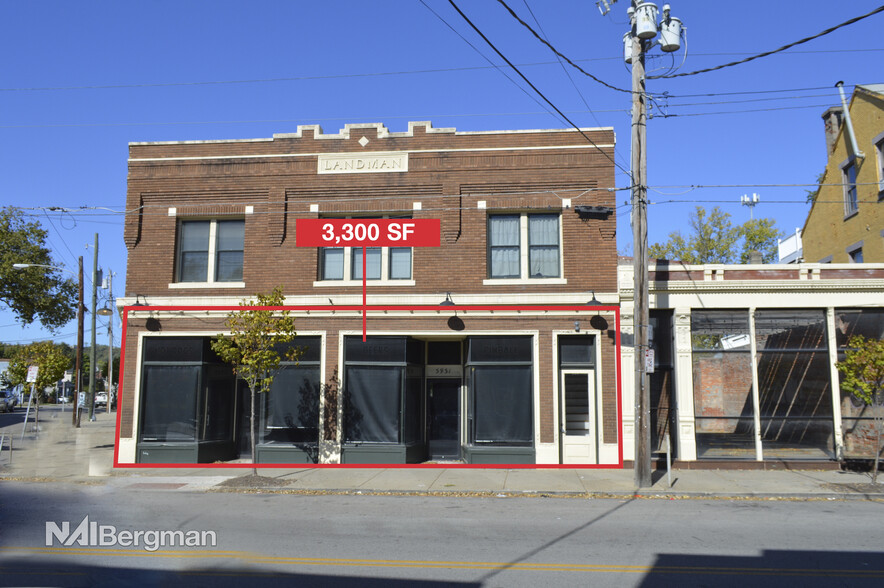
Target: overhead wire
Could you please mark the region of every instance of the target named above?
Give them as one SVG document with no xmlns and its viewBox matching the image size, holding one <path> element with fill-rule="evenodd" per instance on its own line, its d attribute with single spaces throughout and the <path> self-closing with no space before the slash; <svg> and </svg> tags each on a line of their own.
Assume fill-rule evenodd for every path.
<svg viewBox="0 0 884 588">
<path fill-rule="evenodd" d="M 600 147 L 579 127 L 572 121 L 554 104 L 507 58 L 503 54 L 487 37 L 463 12 L 453 0 L 448 0 L 449 3 L 470 26 L 528 85 L 563 118 L 573 127 L 591 144 L 610 161 L 618 168 L 622 170 L 631 179 L 632 173 L 617 162 Z"/>
<path fill-rule="evenodd" d="M 557 61 L 574 89 L 598 126 L 603 126 L 593 110 L 590 106 L 586 98 L 577 85 L 568 69 L 563 62 L 561 57 L 557 56 Z M 544 38 L 548 37 L 534 12 L 531 8 L 527 0 L 523 0 L 524 5 L 528 10 L 543 36 Z M 615 146 L 615 159 L 618 155 L 617 151 Z"/>
<path fill-rule="evenodd" d="M 563 54 L 550 43 L 537 33 L 529 24 L 519 17 L 511 7 L 503 0 L 497 0 L 509 13 L 517 21 L 530 32 L 542 43 L 548 47 L 552 52 L 586 76 L 600 84 L 610 89 L 624 93 L 632 94 L 633 91 L 614 86 L 586 71 L 569 58 Z"/>
<path fill-rule="evenodd" d="M 689 72 L 678 73 L 659 76 L 648 76 L 648 79 L 669 79 L 695 75 L 715 71 L 734 66 L 746 63 L 781 52 L 793 47 L 810 41 L 831 33 L 839 29 L 884 11 L 884 4 L 868 13 L 848 20 L 827 29 L 815 35 L 807 37 L 780 47 L 776 49 L 758 54 L 739 60 L 709 68 L 702 69 Z M 498 0 L 498 2 L 503 2 L 503 0 Z"/>
<path fill-rule="evenodd" d="M 10 93 L 17 92 L 99 90 L 180 87 L 268 83 L 329 80 L 440 73 L 446 73 L 495 69 L 501 67 L 493 64 L 488 66 L 468 66 L 449 68 L 432 68 L 383 72 L 375 72 L 283 77 L 246 79 L 238 80 L 211 80 L 199 81 L 138 83 L 122 84 L 98 84 L 71 86 L 0 87 L 0 92 Z M 869 49 L 839 49 L 792 51 L 787 55 L 838 53 L 884 52 L 884 48 L 871 48 Z M 620 56 L 585 58 L 572 60 L 577 63 L 584 62 L 607 61 L 622 60 Z M 691 53 L 693 57 L 706 56 L 753 55 L 745 52 L 725 52 L 721 53 Z M 523 63 L 516 64 L 521 67 L 556 65 L 562 62 L 557 60 Z"/>
<path fill-rule="evenodd" d="M 435 11 L 423 0 L 419 0 L 422 5 L 434 15 L 453 32 L 508 80 L 527 96 L 554 117 L 556 116 L 551 112 L 534 96 L 509 76 L 502 67 L 496 64 L 483 53 L 472 43 L 458 31 L 440 15 Z"/>
</svg>

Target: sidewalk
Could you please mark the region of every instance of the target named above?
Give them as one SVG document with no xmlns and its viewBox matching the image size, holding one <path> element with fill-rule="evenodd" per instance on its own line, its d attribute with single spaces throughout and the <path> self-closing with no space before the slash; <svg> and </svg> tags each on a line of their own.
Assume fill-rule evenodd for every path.
<svg viewBox="0 0 884 588">
<path fill-rule="evenodd" d="M 116 413 L 97 412 L 94 423 L 83 418 L 79 430 L 70 425 L 71 414 L 51 409 L 41 411 L 41 431 L 35 434 L 29 422 L 24 441 L 20 443 L 21 423 L 2 432 L 15 434 L 15 448 L 10 466 L 8 450 L 0 453 L 0 479 L 99 484 L 118 488 L 190 491 L 266 491 L 292 493 L 329 493 L 494 496 L 652 497 L 663 498 L 845 499 L 865 499 L 884 500 L 884 482 L 874 487 L 868 474 L 827 470 L 672 470 L 672 488 L 667 485 L 666 472 L 655 472 L 653 487 L 635 491 L 632 470 L 600 469 L 347 468 L 262 468 L 257 471 L 265 479 L 256 481 L 249 476 L 252 470 L 245 468 L 112 468 Z"/>
</svg>

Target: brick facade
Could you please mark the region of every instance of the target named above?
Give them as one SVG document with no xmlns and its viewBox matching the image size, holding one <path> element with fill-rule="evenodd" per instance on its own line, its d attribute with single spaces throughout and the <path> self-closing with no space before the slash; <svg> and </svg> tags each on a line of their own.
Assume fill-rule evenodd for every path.
<svg viewBox="0 0 884 588">
<path fill-rule="evenodd" d="M 353 304 L 362 297 L 362 284 L 317 284 L 319 257 L 316 247 L 295 247 L 297 219 L 395 214 L 441 219 L 441 247 L 413 248 L 411 281 L 368 284 L 368 305 L 438 304 L 449 291 L 459 306 L 471 304 L 569 306 L 587 303 L 593 291 L 599 299 L 617 300 L 616 215 L 608 214 L 577 215 L 575 206 L 615 207 L 612 129 L 584 130 L 599 149 L 574 130 L 460 133 L 452 129 L 433 129 L 429 123 L 410 123 L 408 132 L 392 133 L 380 125 L 349 125 L 338 134 L 324 135 L 318 127 L 299 127 L 298 132 L 261 140 L 131 144 L 130 151 L 125 242 L 129 249 L 126 294 L 120 305 L 145 302 L 152 307 L 234 305 L 240 300 L 281 285 L 288 305 Z M 463 337 L 480 334 L 531 333 L 537 345 L 535 371 L 536 440 L 553 448 L 558 443 L 557 378 L 553 345 L 555 333 L 574 332 L 579 321 L 600 347 L 598 444 L 618 444 L 614 314 L 607 311 L 591 323 L 588 313 L 488 313 L 468 311 L 459 315 L 464 324 Z M 489 285 L 487 229 L 489 213 L 560 213 L 561 276 L 554 280 L 497 280 Z M 245 219 L 242 284 L 176 284 L 177 233 L 183 219 Z M 138 435 L 139 343 L 143 335 L 195 333 L 209 335 L 223 330 L 222 314 L 130 313 L 126 331 L 124 377 L 120 397 L 121 437 L 134 440 Z M 341 365 L 338 333 L 361 333 L 361 313 L 298 313 L 296 320 L 298 331 L 325 335 L 324 383 L 329 384 Z M 367 332 L 452 338 L 460 335 L 449 327 L 450 309 L 443 313 L 419 312 L 411 316 L 373 312 L 367 318 Z M 407 171 L 382 173 L 318 173 L 322 157 L 343 153 L 358 157 L 407 153 Z M 326 396 L 322 441 L 339 439 L 338 422 L 331 416 L 342 396 Z"/>
</svg>

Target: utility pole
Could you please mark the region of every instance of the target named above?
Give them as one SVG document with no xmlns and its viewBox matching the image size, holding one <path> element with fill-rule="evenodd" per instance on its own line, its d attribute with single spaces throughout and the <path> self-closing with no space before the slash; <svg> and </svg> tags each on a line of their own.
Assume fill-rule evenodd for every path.
<svg viewBox="0 0 884 588">
<path fill-rule="evenodd" d="M 634 432 L 635 438 L 634 481 L 637 488 L 651 487 L 652 483 L 650 451 L 650 401 L 649 378 L 645 364 L 645 355 L 649 348 L 649 338 L 648 334 L 649 314 L 647 221 L 647 158 L 646 147 L 647 97 L 645 91 L 645 39 L 633 34 L 632 41 L 632 151 L 631 159 L 632 181 L 632 213 L 634 260 L 635 414 Z"/>
<path fill-rule="evenodd" d="M 79 395 L 82 389 L 81 381 L 84 329 L 84 287 L 83 258 L 81 255 L 78 260 L 78 299 L 77 322 L 77 343 L 75 365 L 75 395 L 73 399 L 73 404 L 74 408 L 72 416 L 73 421 L 72 425 L 78 428 L 80 427 L 80 418 Z"/>
<path fill-rule="evenodd" d="M 96 358 L 96 317 L 97 295 L 98 267 L 98 254 L 99 234 L 95 233 L 92 279 L 91 325 L 90 371 L 89 378 L 89 387 L 86 400 L 88 409 L 89 421 L 95 421 L 94 408 L 95 386 Z"/>
<path fill-rule="evenodd" d="M 107 392 L 106 412 L 110 414 L 111 410 L 112 399 L 113 377 L 113 333 L 112 329 L 113 325 L 113 311 L 114 301 L 112 287 L 113 272 L 108 269 L 108 283 L 109 305 L 112 312 L 108 317 L 108 338 L 109 342 L 108 349 L 108 361 Z"/>
<path fill-rule="evenodd" d="M 635 375 L 634 398 L 635 403 L 634 428 L 635 455 L 634 460 L 634 482 L 638 489 L 652 486 L 651 456 L 650 383 L 648 365 L 650 352 L 649 339 L 650 320 L 649 316 L 647 192 L 647 161 L 646 136 L 648 112 L 648 98 L 645 85 L 646 81 L 645 58 L 647 52 L 658 43 L 653 40 L 660 31 L 661 37 L 659 44 L 663 52 L 673 52 L 680 48 L 683 29 L 681 20 L 671 16 L 669 3 L 662 6 L 662 19 L 658 21 L 658 9 L 654 3 L 646 0 L 631 0 L 627 13 L 632 28 L 624 37 L 624 60 L 632 66 L 632 95 L 631 160 L 634 296 L 634 327 Z M 598 0 L 597 5 L 604 16 L 616 0 Z"/>
</svg>

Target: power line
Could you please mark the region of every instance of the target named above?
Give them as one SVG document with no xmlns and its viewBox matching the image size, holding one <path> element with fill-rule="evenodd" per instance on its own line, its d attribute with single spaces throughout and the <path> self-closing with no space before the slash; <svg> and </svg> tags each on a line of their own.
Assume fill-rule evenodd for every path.
<svg viewBox="0 0 884 588">
<path fill-rule="evenodd" d="M 584 105 L 598 125 L 602 126 L 595 113 L 574 80 L 568 69 L 562 61 L 562 58 L 557 56 L 557 61 L 571 84 L 577 93 Z M 547 36 L 541 24 L 528 3 L 528 0 L 523 0 L 523 2 L 543 35 L 545 39 Z M 617 150 L 615 146 L 614 152 L 615 158 L 618 156 Z"/>
<path fill-rule="evenodd" d="M 448 0 L 458 13 L 489 46 L 548 104 L 586 139 L 591 144 L 610 161 L 630 177 L 632 173 L 626 169 L 612 158 L 587 135 L 560 110 L 513 64 L 497 48 L 482 32 L 461 10 L 453 0 Z"/>
<path fill-rule="evenodd" d="M 527 29 L 541 42 L 548 47 L 551 51 L 570 65 L 591 79 L 604 86 L 617 91 L 625 93 L 632 93 L 632 91 L 616 87 L 604 81 L 584 70 L 569 58 L 560 52 L 550 43 L 542 37 L 527 23 L 523 20 L 508 6 L 504 0 L 497 0 L 509 13 L 510 15 Z"/>
<path fill-rule="evenodd" d="M 713 67 L 684 73 L 670 74 L 659 76 L 648 76 L 648 79 L 668 79 L 694 75 L 718 70 L 738 65 L 781 52 L 793 47 L 810 41 L 828 34 L 834 31 L 869 17 L 880 12 L 884 11 L 884 4 L 868 13 L 848 20 L 844 22 L 829 28 L 817 34 L 783 46 L 774 50 L 751 56 L 744 59 Z"/>
<path fill-rule="evenodd" d="M 685 103 L 677 103 L 673 104 L 667 102 L 667 107 L 701 106 L 728 104 L 740 104 L 756 102 L 785 101 L 791 101 L 811 98 L 830 97 L 837 97 L 837 93 L 833 92 L 828 94 L 816 94 L 800 96 L 787 96 L 760 98 L 755 98 L 739 100 L 728 100 Z"/>
<path fill-rule="evenodd" d="M 777 107 L 758 109 L 735 110 L 700 113 L 678 113 L 653 115 L 648 118 L 663 118 L 686 117 L 690 117 L 714 115 L 737 114 L 748 113 L 766 112 L 815 108 L 825 108 L 831 106 L 831 104 L 823 104 L 821 105 L 789 106 L 785 107 Z"/>
<path fill-rule="evenodd" d="M 441 16 L 422 0 L 419 0 L 423 6 L 435 16 L 453 32 L 459 37 L 495 69 L 527 96 L 554 117 L 556 116 L 547 109 L 532 95 L 508 75 L 507 75 L 503 69 L 486 56 L 475 46 Z"/>
<path fill-rule="evenodd" d="M 825 87 L 797 88 L 766 90 L 745 91 L 725 92 L 719 92 L 696 94 L 681 94 L 675 95 L 664 92 L 656 96 L 667 98 L 682 98 L 705 97 L 710 97 L 736 95 L 749 95 L 756 94 L 779 93 L 807 91 L 826 90 L 832 90 L 830 85 Z"/>
</svg>

